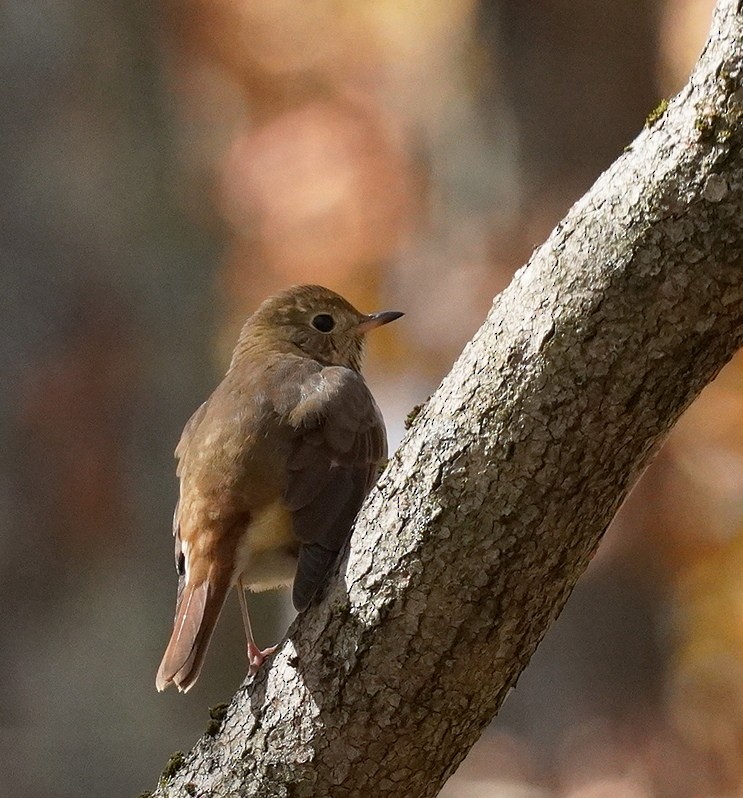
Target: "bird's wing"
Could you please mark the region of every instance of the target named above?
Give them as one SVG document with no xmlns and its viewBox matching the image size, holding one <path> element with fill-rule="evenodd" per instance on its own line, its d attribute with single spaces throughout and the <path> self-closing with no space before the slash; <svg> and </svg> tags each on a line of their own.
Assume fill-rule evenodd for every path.
<svg viewBox="0 0 743 798">
<path fill-rule="evenodd" d="M 175 457 L 177 461 L 176 475 L 180 477 L 184 458 L 187 452 L 195 431 L 205 416 L 209 400 L 205 400 L 192 415 L 187 422 L 183 430 L 175 450 Z"/>
<path fill-rule="evenodd" d="M 173 517 L 173 526 L 175 565 L 178 576 L 178 583 L 176 607 L 176 618 L 180 609 L 185 581 L 185 564 L 180 533 L 180 497 L 176 502 Z M 177 461 L 176 474 L 180 478 L 184 459 L 194 432 L 205 415 L 208 402 L 208 400 L 201 404 L 189 419 L 184 428 L 175 450 L 175 457 Z"/>
<path fill-rule="evenodd" d="M 323 368 L 309 360 L 297 382 L 298 392 L 286 406 L 283 421 L 293 430 L 287 462 L 287 483 L 284 499 L 293 517 L 293 530 L 300 542 L 299 562 L 293 588 L 293 603 L 298 610 L 305 609 L 324 582 L 337 555 L 349 536 L 355 517 L 366 495 L 376 480 L 379 465 L 387 456 L 386 434 L 381 414 L 361 375 L 350 369 L 336 366 Z"/>
</svg>

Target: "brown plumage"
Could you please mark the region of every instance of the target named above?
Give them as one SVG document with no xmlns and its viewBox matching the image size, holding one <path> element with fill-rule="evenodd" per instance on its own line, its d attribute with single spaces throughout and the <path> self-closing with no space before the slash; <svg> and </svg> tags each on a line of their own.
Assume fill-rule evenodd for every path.
<svg viewBox="0 0 743 798">
<path fill-rule="evenodd" d="M 175 558 L 179 579 L 174 628 L 157 675 L 156 686 L 161 691 L 173 682 L 184 693 L 196 682 L 213 631 L 229 590 L 237 586 L 246 633 L 250 669 L 253 673 L 273 649 L 260 652 L 253 639 L 243 589 L 258 591 L 293 583 L 293 601 L 298 611 L 306 608 L 326 580 L 335 559 L 346 540 L 362 502 L 375 480 L 379 464 L 386 456 L 386 437 L 382 418 L 360 372 L 365 332 L 402 316 L 398 311 L 363 315 L 339 295 L 319 286 L 297 286 L 267 299 L 245 323 L 224 380 L 187 423 L 176 451 L 181 494 L 174 515 Z"/>
</svg>

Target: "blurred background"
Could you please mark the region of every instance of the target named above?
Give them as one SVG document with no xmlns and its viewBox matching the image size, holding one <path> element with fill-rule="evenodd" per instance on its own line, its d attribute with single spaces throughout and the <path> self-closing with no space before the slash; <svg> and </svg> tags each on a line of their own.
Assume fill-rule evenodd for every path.
<svg viewBox="0 0 743 798">
<path fill-rule="evenodd" d="M 295 282 L 321 282 L 339 291 L 364 310 L 403 309 L 405 320 L 375 334 L 366 372 L 397 446 L 408 409 L 427 398 L 482 320 L 493 298 L 578 197 L 638 133 L 649 111 L 683 85 L 708 31 L 712 0 L 444 0 L 298 3 L 287 0 L 191 0 L 148 4 L 129 0 L 6 0 L 0 7 L 0 221 L 0 410 L 0 635 L 0 770 L 5 794 L 20 798 L 64 798 L 82 795 L 130 796 L 152 788 L 171 751 L 190 748 L 209 722 L 207 707 L 229 699 L 245 675 L 244 643 L 236 600 L 228 603 L 200 681 L 188 697 L 154 691 L 154 674 L 170 630 L 175 590 L 170 523 L 176 490 L 172 453 L 186 419 L 219 380 L 242 320 L 268 294 Z M 613 524 L 591 567 L 492 726 L 445 789 L 447 798 L 740 796 L 743 771 L 743 363 L 738 357 L 688 412 Z M 259 643 L 276 642 L 291 618 L 285 596 L 254 597 Z"/>
</svg>

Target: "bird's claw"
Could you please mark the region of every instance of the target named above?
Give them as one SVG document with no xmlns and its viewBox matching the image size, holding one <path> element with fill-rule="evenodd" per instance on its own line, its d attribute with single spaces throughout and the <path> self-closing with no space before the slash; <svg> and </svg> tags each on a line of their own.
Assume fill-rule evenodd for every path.
<svg viewBox="0 0 743 798">
<path fill-rule="evenodd" d="M 276 650 L 278 646 L 273 646 L 262 650 L 254 643 L 250 642 L 247 647 L 247 652 L 249 664 L 249 675 L 254 676 L 258 671 L 268 657 L 272 655 Z"/>
</svg>

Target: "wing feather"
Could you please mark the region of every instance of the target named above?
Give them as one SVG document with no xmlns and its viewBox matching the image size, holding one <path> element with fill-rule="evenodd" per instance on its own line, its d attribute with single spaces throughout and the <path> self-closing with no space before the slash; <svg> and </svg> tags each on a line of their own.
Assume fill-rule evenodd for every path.
<svg viewBox="0 0 743 798">
<path fill-rule="evenodd" d="M 335 559 L 349 537 L 354 520 L 366 495 L 375 482 L 379 463 L 386 457 L 386 436 L 382 416 L 361 375 L 349 368 L 325 367 L 308 360 L 303 378 L 297 380 L 299 401 L 286 403 L 292 407 L 286 415 L 287 422 L 294 431 L 287 460 L 288 477 L 284 499 L 292 513 L 294 532 L 300 542 L 299 562 L 293 590 L 293 601 L 297 610 L 305 609 L 326 580 Z"/>
</svg>

